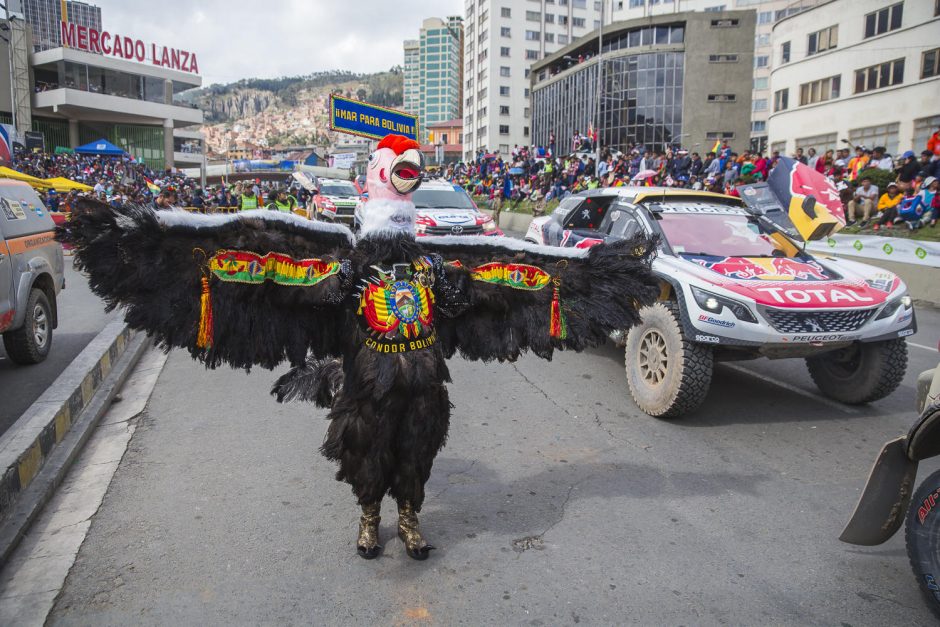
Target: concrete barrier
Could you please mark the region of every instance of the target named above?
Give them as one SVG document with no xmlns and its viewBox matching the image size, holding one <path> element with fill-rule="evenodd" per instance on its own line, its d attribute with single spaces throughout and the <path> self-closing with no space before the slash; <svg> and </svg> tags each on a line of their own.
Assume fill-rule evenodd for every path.
<svg viewBox="0 0 940 627">
<path fill-rule="evenodd" d="M 147 345 L 147 335 L 131 331 L 122 320 L 107 325 L 71 363 L 55 381 L 0 439 L 0 541 L 0 564 L 5 562 L 29 525 L 50 497 Z"/>
</svg>

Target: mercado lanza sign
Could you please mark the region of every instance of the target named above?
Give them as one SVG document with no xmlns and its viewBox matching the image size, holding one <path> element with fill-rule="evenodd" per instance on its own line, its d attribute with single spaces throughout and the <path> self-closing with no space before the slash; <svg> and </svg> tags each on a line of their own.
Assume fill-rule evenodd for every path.
<svg viewBox="0 0 940 627">
<path fill-rule="evenodd" d="M 143 41 L 107 31 L 99 31 L 93 28 L 61 21 L 61 41 L 64 46 L 98 54 L 116 57 L 128 60 L 135 60 L 142 63 L 146 61 L 148 52 L 153 65 L 166 68 L 198 74 L 198 65 L 195 53 L 152 43 L 147 47 Z"/>
<path fill-rule="evenodd" d="M 333 130 L 379 140 L 389 134 L 398 134 L 416 140 L 418 123 L 417 117 L 404 112 L 358 101 L 332 94 L 330 104 L 330 128 Z"/>
</svg>

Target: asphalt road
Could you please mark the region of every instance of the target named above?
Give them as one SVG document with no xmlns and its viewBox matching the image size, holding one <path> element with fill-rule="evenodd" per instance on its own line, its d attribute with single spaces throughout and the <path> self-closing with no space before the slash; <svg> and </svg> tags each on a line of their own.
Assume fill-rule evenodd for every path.
<svg viewBox="0 0 940 627">
<path fill-rule="evenodd" d="M 936 364 L 940 315 L 923 310 L 907 377 L 895 395 L 867 407 L 847 408 L 818 397 L 801 361 L 758 361 L 718 367 L 705 407 L 679 422 L 647 418 L 630 402 L 624 380 L 622 351 L 610 346 L 580 354 L 562 353 L 551 364 L 529 356 L 512 365 L 451 361 L 453 413 L 450 440 L 435 464 L 422 517 L 425 533 L 438 548 L 424 564 L 408 559 L 394 533 L 393 505 L 386 501 L 382 531 L 385 553 L 372 563 L 359 559 L 353 551 L 358 509 L 347 486 L 333 481 L 334 468 L 316 452 L 325 432 L 325 412 L 306 405 L 278 405 L 267 395 L 275 373 L 204 370 L 179 351 L 171 354 L 54 608 L 49 624 L 513 624 L 517 625 L 616 624 L 933 625 L 916 588 L 900 536 L 879 547 L 857 548 L 837 541 L 881 444 L 911 425 L 915 374 Z M 921 467 L 921 477 L 940 466 L 935 461 Z"/>
<path fill-rule="evenodd" d="M 59 326 L 54 332 L 51 352 L 45 361 L 37 365 L 21 366 L 13 363 L 7 356 L 1 342 L 0 344 L 0 435 L 4 433 L 47 388 L 102 329 L 119 314 L 105 314 L 102 301 L 90 291 L 86 278 L 71 268 L 72 258 L 66 257 L 65 269 L 66 287 L 58 296 L 59 314 Z"/>
</svg>

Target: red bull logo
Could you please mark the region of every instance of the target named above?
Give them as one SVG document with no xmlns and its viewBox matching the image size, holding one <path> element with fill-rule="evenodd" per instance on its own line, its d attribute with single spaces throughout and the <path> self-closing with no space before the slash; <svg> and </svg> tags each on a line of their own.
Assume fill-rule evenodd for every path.
<svg viewBox="0 0 940 627">
<path fill-rule="evenodd" d="M 725 257 L 714 261 L 707 259 L 691 259 L 696 263 L 710 270 L 728 278 L 740 280 L 787 281 L 797 280 L 808 281 L 822 281 L 831 279 L 823 267 L 814 261 L 805 261 L 789 258 L 763 258 Z"/>
</svg>

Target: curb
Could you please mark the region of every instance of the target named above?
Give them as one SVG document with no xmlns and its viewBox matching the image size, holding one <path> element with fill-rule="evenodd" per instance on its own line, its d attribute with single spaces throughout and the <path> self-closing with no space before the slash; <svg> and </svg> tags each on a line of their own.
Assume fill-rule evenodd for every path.
<svg viewBox="0 0 940 627">
<path fill-rule="evenodd" d="M 56 488 L 148 344 L 146 334 L 132 332 L 122 320 L 107 325 L 73 361 L 46 391 L 0 439 L 0 542 L 0 565 L 6 562 L 31 522 L 35 519 Z"/>
</svg>

